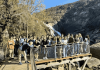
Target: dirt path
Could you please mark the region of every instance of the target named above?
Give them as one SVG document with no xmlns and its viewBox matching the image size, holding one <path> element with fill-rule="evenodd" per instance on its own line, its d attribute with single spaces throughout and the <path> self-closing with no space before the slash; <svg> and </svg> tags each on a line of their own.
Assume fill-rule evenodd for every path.
<svg viewBox="0 0 100 70">
<path fill-rule="evenodd" d="M 0 70 L 27 70 L 27 62 L 26 64 L 23 57 L 22 60 L 22 65 L 17 64 L 20 62 L 18 62 L 18 58 L 16 57 L 13 58 L 15 59 L 9 60 L 9 58 L 8 58 L 4 61 L 3 62 L 2 64 L 1 62 Z M 29 59 L 28 60 L 30 63 Z"/>
</svg>

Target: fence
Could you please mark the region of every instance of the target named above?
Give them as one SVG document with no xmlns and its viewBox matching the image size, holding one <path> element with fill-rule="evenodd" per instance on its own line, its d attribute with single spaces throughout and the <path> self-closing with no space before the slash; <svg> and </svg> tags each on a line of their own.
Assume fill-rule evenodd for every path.
<svg viewBox="0 0 100 70">
<path fill-rule="evenodd" d="M 75 43 L 71 44 L 73 43 L 64 44 L 60 44 L 49 46 L 47 45 L 46 47 L 42 47 L 42 52 L 39 53 L 41 54 L 45 54 L 45 56 L 43 57 L 50 58 L 61 58 L 65 57 L 70 56 L 81 54 L 83 54 L 90 53 L 90 49 L 89 45 L 84 42 L 85 43 Z M 39 56 L 41 56 L 40 54 Z"/>
<path fill-rule="evenodd" d="M 69 68 L 68 66 L 68 69 L 71 70 L 71 64 L 75 66 L 75 64 L 79 64 L 78 67 L 82 70 L 84 70 L 86 64 L 89 58 L 90 59 L 91 58 L 91 54 L 87 54 L 90 53 L 90 49 L 88 44 L 84 43 L 75 43 L 71 44 L 60 44 L 49 46 L 47 44 L 47 47 L 42 47 L 42 52 L 40 52 L 40 56 L 39 54 L 40 57 L 43 53 L 48 55 L 45 55 L 48 59 L 45 60 L 40 58 L 39 59 L 38 61 L 35 61 L 34 54 L 37 52 L 34 52 L 34 48 L 35 50 L 34 46 L 33 48 L 31 48 L 30 53 L 30 57 L 31 59 L 30 58 L 31 64 L 31 70 L 43 69 L 44 67 L 44 69 L 48 67 L 52 67 L 51 68 L 54 66 L 58 66 L 66 64 L 68 64 Z M 79 63 L 80 61 L 84 61 L 84 63 L 82 67 L 81 68 Z M 74 57 L 70 57 L 73 56 L 74 55 Z M 52 58 L 54 59 L 51 59 Z"/>
</svg>

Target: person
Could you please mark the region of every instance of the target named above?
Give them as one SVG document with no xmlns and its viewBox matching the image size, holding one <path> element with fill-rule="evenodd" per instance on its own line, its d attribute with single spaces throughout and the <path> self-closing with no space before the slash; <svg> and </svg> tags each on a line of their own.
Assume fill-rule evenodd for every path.
<svg viewBox="0 0 100 70">
<path fill-rule="evenodd" d="M 62 40 L 64 40 L 64 34 L 62 34 L 61 37 Z"/>
<path fill-rule="evenodd" d="M 35 52 L 35 60 L 38 61 L 38 58 L 39 54 L 38 56 L 40 45 L 40 44 L 37 39 L 34 44 L 34 49 L 38 51 Z"/>
<path fill-rule="evenodd" d="M 67 48 L 67 42 L 69 41 L 65 38 L 67 37 L 64 37 L 64 40 L 61 41 L 63 52 L 63 57 L 66 57 L 68 55 L 64 53 L 67 52 L 67 49 L 66 50 L 65 52 L 65 48 Z"/>
<path fill-rule="evenodd" d="M 24 37 L 22 38 L 27 40 L 28 39 L 24 36 L 22 36 Z"/>
<path fill-rule="evenodd" d="M 84 45 L 84 53 L 90 53 L 90 49 L 89 46 L 90 40 L 89 35 L 87 35 L 85 36 Z"/>
<path fill-rule="evenodd" d="M 55 49 L 55 55 L 57 51 L 57 56 L 58 58 L 62 58 L 62 48 L 61 41 L 62 41 L 61 37 L 59 37 L 57 42 L 59 43 L 57 45 L 55 37 L 54 39 L 54 43 L 55 41 L 54 45 Z M 55 57 L 56 59 L 56 54 Z"/>
<path fill-rule="evenodd" d="M 51 36 L 49 36 L 47 42 L 48 42 L 48 46 L 51 46 L 52 40 L 51 41 Z"/>
<path fill-rule="evenodd" d="M 83 38 L 81 33 L 78 34 L 80 42 L 82 43 L 83 42 Z"/>
<path fill-rule="evenodd" d="M 40 43 L 40 40 L 38 36 L 37 39 L 38 43 Z"/>
<path fill-rule="evenodd" d="M 70 48 L 69 52 L 71 53 L 69 55 L 73 56 L 74 54 L 74 45 L 73 47 L 74 43 L 74 40 L 73 35 L 72 33 L 68 41 L 69 45 L 68 43 L 68 50 Z"/>
<path fill-rule="evenodd" d="M 33 45 L 35 41 L 35 37 L 34 40 L 32 36 L 31 36 L 28 41 L 29 42 L 33 42 Z M 30 48 L 27 49 L 27 54 L 30 55 Z"/>
<path fill-rule="evenodd" d="M 14 47 L 15 43 L 12 37 L 11 38 L 8 42 L 7 47 L 9 49 L 10 55 L 10 59 L 14 59 Z"/>
<path fill-rule="evenodd" d="M 19 36 L 19 45 L 22 46 L 24 41 L 25 40 L 21 37 L 23 36 Z M 22 53 L 21 57 L 24 57 Z"/>
<path fill-rule="evenodd" d="M 35 37 L 33 40 L 33 37 L 30 37 L 28 42 L 31 42 L 32 41 L 34 45 L 35 39 Z"/>
<path fill-rule="evenodd" d="M 46 48 L 48 43 L 46 39 L 46 38 L 45 36 L 43 41 L 42 39 L 42 46 L 44 51 L 45 57 L 43 57 L 43 59 L 47 59 L 47 55 L 46 57 L 47 53 L 47 52 Z"/>
<path fill-rule="evenodd" d="M 19 42 L 19 38 L 16 38 L 15 45 L 15 56 L 19 55 L 18 54 Z"/>
<path fill-rule="evenodd" d="M 72 35 L 71 33 L 71 36 L 69 38 L 68 43 L 74 43 L 73 33 Z"/>
<path fill-rule="evenodd" d="M 28 44 L 27 43 L 27 40 L 24 38 L 23 46 L 24 45 Z M 27 55 L 27 48 L 25 51 Z"/>
<path fill-rule="evenodd" d="M 24 41 L 22 42 L 21 40 L 20 45 L 20 47 L 18 49 L 18 55 L 19 61 L 19 65 L 22 65 L 21 60 L 21 54 L 23 54 L 24 55 L 25 63 L 29 63 L 27 60 L 26 52 L 25 51 L 28 47 L 29 44 L 27 42 L 27 46 L 22 44 L 24 43 Z"/>
<path fill-rule="evenodd" d="M 55 45 L 57 44 L 57 37 L 55 35 L 52 40 L 52 44 Z"/>
<path fill-rule="evenodd" d="M 59 40 L 59 36 L 57 36 L 57 43 L 58 45 L 60 41 Z"/>
<path fill-rule="evenodd" d="M 74 45 L 74 54 L 76 55 L 77 54 L 78 56 L 79 52 L 79 48 L 80 50 L 79 44 L 80 40 L 79 39 L 78 34 L 76 34 L 74 40 L 75 40 Z"/>
<path fill-rule="evenodd" d="M 42 50 L 43 44 L 44 36 L 42 35 L 40 39 L 40 43 L 41 53 L 44 52 Z"/>
<path fill-rule="evenodd" d="M 16 41 L 16 37 L 14 35 L 13 39 L 15 43 Z"/>
<path fill-rule="evenodd" d="M 83 38 L 81 33 L 78 34 L 80 45 L 79 43 L 80 47 L 80 54 L 83 53 Z"/>
<path fill-rule="evenodd" d="M 68 33 L 67 38 L 69 41 L 70 35 L 70 34 Z"/>
</svg>

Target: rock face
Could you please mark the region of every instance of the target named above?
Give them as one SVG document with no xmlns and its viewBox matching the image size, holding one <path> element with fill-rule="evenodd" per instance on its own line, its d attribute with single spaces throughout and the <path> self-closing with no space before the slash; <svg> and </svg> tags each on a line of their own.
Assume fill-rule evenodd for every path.
<svg viewBox="0 0 100 70">
<path fill-rule="evenodd" d="M 100 36 L 100 19 L 99 21 L 100 15 L 100 0 L 81 0 L 73 3 L 67 4 L 61 6 L 53 7 L 49 9 L 47 9 L 47 12 L 50 12 L 50 15 L 53 19 L 54 22 L 56 19 L 57 23 L 57 25 L 56 23 L 53 27 L 59 31 L 60 32 L 65 34 L 66 36 L 68 33 L 72 33 L 75 34 L 80 32 L 80 34 L 81 32 L 84 38 L 86 34 L 87 36 L 87 34 L 90 35 L 91 42 L 92 44 L 95 43 L 96 39 Z"/>
</svg>

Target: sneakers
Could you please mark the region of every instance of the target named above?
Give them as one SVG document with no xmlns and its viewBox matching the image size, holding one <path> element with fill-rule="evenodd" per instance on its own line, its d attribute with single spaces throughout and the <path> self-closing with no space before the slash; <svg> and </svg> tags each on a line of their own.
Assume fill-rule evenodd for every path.
<svg viewBox="0 0 100 70">
<path fill-rule="evenodd" d="M 15 59 L 13 58 L 12 58 L 10 59 Z"/>
<path fill-rule="evenodd" d="M 38 59 L 35 59 L 35 61 L 38 61 Z"/>
<path fill-rule="evenodd" d="M 43 59 L 49 59 L 47 57 L 43 57 Z"/>
<path fill-rule="evenodd" d="M 19 65 L 22 65 L 21 61 L 20 63 L 19 61 Z"/>
<path fill-rule="evenodd" d="M 19 61 L 19 65 L 22 65 L 21 61 L 20 63 Z M 30 63 L 27 61 L 25 61 L 25 63 Z"/>
<path fill-rule="evenodd" d="M 11 60 L 11 58 L 8 59 Z"/>
<path fill-rule="evenodd" d="M 30 63 L 27 61 L 25 61 L 25 63 Z"/>
</svg>

